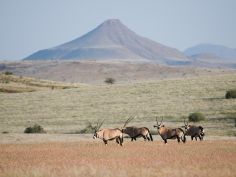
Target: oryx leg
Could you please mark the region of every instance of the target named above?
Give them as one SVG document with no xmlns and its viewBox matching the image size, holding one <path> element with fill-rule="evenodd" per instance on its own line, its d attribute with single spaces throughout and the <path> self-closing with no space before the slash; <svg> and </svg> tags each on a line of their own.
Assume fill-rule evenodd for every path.
<svg viewBox="0 0 236 177">
<path fill-rule="evenodd" d="M 104 144 L 107 145 L 107 140 L 103 139 Z"/>
<path fill-rule="evenodd" d="M 185 143 L 186 142 L 186 138 L 184 134 L 181 138 L 182 142 Z"/>
<path fill-rule="evenodd" d="M 121 147 L 123 142 L 122 137 L 118 137 L 117 139 L 118 139 L 120 143 L 119 143 Z"/>
<path fill-rule="evenodd" d="M 161 136 L 161 137 L 163 140 L 166 145 L 167 143 L 167 137 L 165 136 Z"/>
<path fill-rule="evenodd" d="M 119 138 L 116 138 L 116 142 L 119 146 L 120 142 Z"/>
<path fill-rule="evenodd" d="M 178 136 L 176 136 L 178 143 L 180 143 L 180 137 Z"/>
<path fill-rule="evenodd" d="M 147 139 L 145 135 L 141 135 L 144 139 L 145 142 Z"/>
<path fill-rule="evenodd" d="M 191 140 L 193 141 L 194 136 L 191 136 Z"/>
<path fill-rule="evenodd" d="M 202 136 L 199 134 L 198 136 L 200 140 L 201 142 L 202 140 Z"/>
<path fill-rule="evenodd" d="M 149 142 L 151 140 L 148 133 L 146 136 L 146 137 Z"/>
<path fill-rule="evenodd" d="M 164 143 L 167 144 L 167 139 L 164 139 Z"/>
<path fill-rule="evenodd" d="M 123 136 L 124 135 L 120 136 L 121 144 L 123 144 L 124 138 L 123 140 Z"/>
<path fill-rule="evenodd" d="M 150 140 L 153 141 L 153 138 L 151 133 L 149 133 Z"/>
</svg>

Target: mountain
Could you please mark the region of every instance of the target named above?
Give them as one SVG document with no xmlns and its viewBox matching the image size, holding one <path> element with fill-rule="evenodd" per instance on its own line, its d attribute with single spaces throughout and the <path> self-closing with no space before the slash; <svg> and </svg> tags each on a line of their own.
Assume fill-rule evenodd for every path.
<svg viewBox="0 0 236 177">
<path fill-rule="evenodd" d="M 222 58 L 219 57 L 213 54 L 207 53 L 201 53 L 199 54 L 191 55 L 191 59 L 194 61 L 198 61 L 210 63 L 222 63 Z"/>
<path fill-rule="evenodd" d="M 141 61 L 149 61 L 164 64 L 171 64 L 188 63 L 189 59 L 182 53 L 176 49 L 168 47 L 159 43 L 153 41 L 144 37 L 139 36 L 134 32 L 129 29 L 124 25 L 117 19 L 111 19 L 106 21 L 97 27 L 93 30 L 82 36 L 76 39 L 58 46 L 52 48 L 41 50 L 25 58 L 24 60 L 106 60 L 115 59 L 124 60 Z"/>
<path fill-rule="evenodd" d="M 205 62 L 210 61 L 211 63 L 214 59 L 216 62 L 216 60 L 220 63 L 236 63 L 236 49 L 231 48 L 220 45 L 206 44 L 201 44 L 194 46 L 184 51 L 184 53 L 188 56 L 189 56 L 195 60 L 204 60 Z"/>
</svg>

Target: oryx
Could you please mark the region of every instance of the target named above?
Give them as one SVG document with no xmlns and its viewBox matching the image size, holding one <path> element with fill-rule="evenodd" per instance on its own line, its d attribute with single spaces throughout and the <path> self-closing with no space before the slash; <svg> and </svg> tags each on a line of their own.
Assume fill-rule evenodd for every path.
<svg viewBox="0 0 236 177">
<path fill-rule="evenodd" d="M 184 144 L 186 142 L 186 138 L 184 132 L 181 128 L 176 128 L 172 129 L 168 128 L 165 127 L 163 123 L 162 125 L 163 119 L 163 117 L 160 124 L 158 124 L 158 121 L 156 117 L 156 120 L 157 124 L 153 126 L 156 127 L 159 134 L 164 141 L 166 145 L 167 141 L 167 139 L 177 139 L 177 140 L 179 143 L 181 139 Z"/>
<path fill-rule="evenodd" d="M 99 138 L 102 139 L 106 146 L 107 144 L 107 142 L 115 139 L 118 145 L 119 144 L 121 147 L 123 142 L 123 137 L 122 130 L 118 128 L 110 129 L 103 129 L 99 130 L 103 124 L 104 121 L 100 122 L 102 123 L 97 123 L 97 126 L 95 128 L 95 132 L 93 136 L 93 139 Z"/>
<path fill-rule="evenodd" d="M 129 119 L 128 119 L 125 124 L 122 130 L 123 133 L 127 134 L 131 137 L 131 141 L 136 140 L 137 137 L 142 137 L 145 139 L 143 140 L 153 141 L 153 139 L 149 129 L 145 127 L 134 127 L 136 126 L 126 127 L 126 126 L 133 118 Z"/>
<path fill-rule="evenodd" d="M 187 124 L 184 119 L 184 126 L 183 126 L 185 129 L 185 135 L 187 136 L 191 136 L 191 140 L 193 140 L 194 137 L 197 142 L 197 137 L 201 140 L 203 140 L 203 138 L 205 135 L 204 130 L 202 126 L 189 125 L 188 121 Z"/>
</svg>

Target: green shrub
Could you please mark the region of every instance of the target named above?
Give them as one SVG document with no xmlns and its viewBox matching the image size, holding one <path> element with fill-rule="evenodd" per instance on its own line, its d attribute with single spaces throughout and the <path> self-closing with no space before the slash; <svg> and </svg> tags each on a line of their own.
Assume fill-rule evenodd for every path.
<svg viewBox="0 0 236 177">
<path fill-rule="evenodd" d="M 114 84 L 115 83 L 115 79 L 111 78 L 106 78 L 104 82 L 108 84 Z"/>
<path fill-rule="evenodd" d="M 5 71 L 4 74 L 7 75 L 13 75 L 13 73 L 9 71 Z"/>
<path fill-rule="evenodd" d="M 191 122 L 195 122 L 204 121 L 205 120 L 205 116 L 201 113 L 197 112 L 193 113 L 192 113 L 188 116 L 188 120 Z"/>
<path fill-rule="evenodd" d="M 232 90 L 230 90 L 226 92 L 225 97 L 227 99 L 236 98 L 236 89 Z"/>
<path fill-rule="evenodd" d="M 2 78 L 0 81 L 0 83 L 2 83 L 6 84 L 10 83 L 10 80 L 7 78 Z"/>
<path fill-rule="evenodd" d="M 46 132 L 43 128 L 43 127 L 37 124 L 36 124 L 33 126 L 27 127 L 24 131 L 24 133 L 46 133 Z"/>
</svg>

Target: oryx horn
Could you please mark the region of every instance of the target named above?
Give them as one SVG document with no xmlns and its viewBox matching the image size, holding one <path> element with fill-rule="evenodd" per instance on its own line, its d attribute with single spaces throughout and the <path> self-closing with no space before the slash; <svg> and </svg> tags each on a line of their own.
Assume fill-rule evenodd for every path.
<svg viewBox="0 0 236 177">
<path fill-rule="evenodd" d="M 131 116 L 125 121 L 127 122 L 125 122 L 123 127 L 125 128 L 128 123 L 133 119 L 135 118 L 132 116 Z"/>
</svg>

